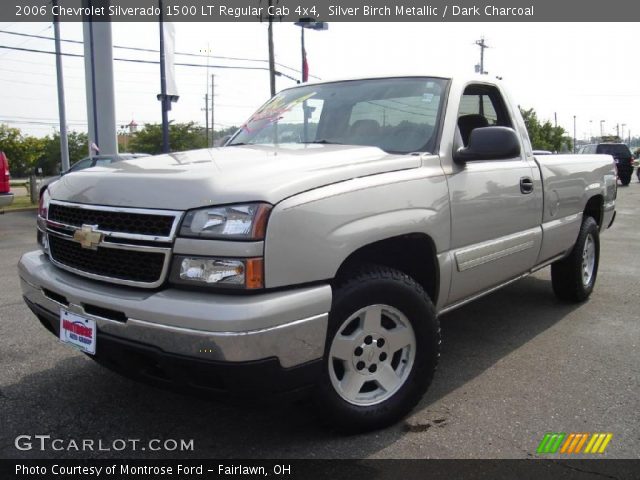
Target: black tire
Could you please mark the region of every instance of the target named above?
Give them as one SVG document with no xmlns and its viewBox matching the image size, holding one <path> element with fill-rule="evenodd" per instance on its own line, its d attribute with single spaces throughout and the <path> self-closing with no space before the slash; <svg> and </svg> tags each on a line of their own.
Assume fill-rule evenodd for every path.
<svg viewBox="0 0 640 480">
<path fill-rule="evenodd" d="M 591 294 L 595 285 L 598 270 L 599 258 L 599 229 L 595 220 L 592 217 L 588 216 L 583 218 L 583 220 L 577 240 L 569 256 L 551 265 L 551 270 L 552 284 L 554 292 L 559 299 L 572 302 L 581 302 L 586 300 Z M 583 275 L 583 254 L 585 249 L 585 245 L 590 237 L 592 239 L 595 247 L 595 257 L 591 276 L 587 280 Z"/>
<path fill-rule="evenodd" d="M 619 175 L 620 180 L 622 185 L 627 187 L 630 183 L 632 175 L 632 170 L 623 170 Z"/>
<path fill-rule="evenodd" d="M 397 270 L 383 266 L 369 265 L 355 271 L 335 287 L 327 335 L 322 375 L 319 382 L 316 398 L 320 410 L 328 421 L 338 430 L 350 433 L 374 430 L 388 426 L 400 420 L 415 407 L 431 383 L 438 362 L 441 341 L 439 324 L 432 302 L 422 287 L 407 275 Z M 394 393 L 388 392 L 389 397 L 379 403 L 364 406 L 351 403 L 344 399 L 333 385 L 329 368 L 331 345 L 342 326 L 354 313 L 373 305 L 387 305 L 402 313 L 413 329 L 415 341 L 415 352 L 412 365 L 404 381 Z M 379 341 L 374 340 L 373 346 L 379 345 Z"/>
</svg>

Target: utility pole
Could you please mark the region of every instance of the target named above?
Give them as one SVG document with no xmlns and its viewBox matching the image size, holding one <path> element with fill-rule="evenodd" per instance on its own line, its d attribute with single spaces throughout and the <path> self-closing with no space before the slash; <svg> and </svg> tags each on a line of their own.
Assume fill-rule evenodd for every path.
<svg viewBox="0 0 640 480">
<path fill-rule="evenodd" d="M 207 87 L 204 99 L 205 101 L 205 109 L 204 107 L 205 115 L 205 133 L 206 143 L 208 147 L 209 145 L 209 103 L 208 84 Z"/>
<path fill-rule="evenodd" d="M 268 42 L 269 64 L 270 86 L 270 93 L 271 97 L 275 96 L 276 92 L 275 75 L 275 62 L 274 55 L 273 32 L 273 14 L 269 14 L 268 19 Z M 269 12 L 273 12 L 273 0 L 268 0 Z"/>
<path fill-rule="evenodd" d="M 159 21 L 160 43 L 160 59 L 161 81 L 161 92 L 160 97 L 162 113 L 162 153 L 168 153 L 170 152 L 169 143 L 168 106 L 169 106 L 169 101 L 167 97 L 165 64 L 164 39 L 163 18 L 163 9 L 162 0 L 159 0 L 159 6 L 160 12 Z"/>
<path fill-rule="evenodd" d="M 211 147 L 215 146 L 215 131 L 214 114 L 215 92 L 215 75 L 211 73 L 211 104 L 210 108 L 211 112 L 211 132 L 212 130 Z"/>
<path fill-rule="evenodd" d="M 484 70 L 484 51 L 486 48 L 490 48 L 485 42 L 485 37 L 480 37 L 482 38 L 474 43 L 480 47 L 480 56 L 479 73 L 483 75 L 489 73 Z"/>
<path fill-rule="evenodd" d="M 573 118 L 573 153 L 577 152 L 576 151 L 576 115 L 574 115 Z"/>
<path fill-rule="evenodd" d="M 61 162 L 61 168 L 64 173 L 70 168 L 69 159 L 67 128 L 64 86 L 63 71 L 61 52 L 59 21 L 58 16 L 54 16 L 53 21 L 55 42 L 56 64 L 58 95 L 59 120 L 60 126 L 60 140 Z M 58 4 L 58 0 L 52 0 L 54 9 Z"/>
<path fill-rule="evenodd" d="M 617 123 L 616 126 L 616 135 L 619 139 L 620 135 L 620 130 L 619 123 Z"/>
<path fill-rule="evenodd" d="M 554 127 L 558 128 L 557 127 L 557 112 L 554 112 Z"/>
<path fill-rule="evenodd" d="M 603 136 L 604 138 L 604 128 L 603 126 L 605 122 L 605 120 L 601 120 L 600 122 L 600 126 L 601 140 Z"/>
<path fill-rule="evenodd" d="M 623 143 L 625 138 L 624 133 L 624 129 L 627 125 L 623 123 L 621 126 L 621 133 L 620 137 L 622 141 Z"/>
</svg>

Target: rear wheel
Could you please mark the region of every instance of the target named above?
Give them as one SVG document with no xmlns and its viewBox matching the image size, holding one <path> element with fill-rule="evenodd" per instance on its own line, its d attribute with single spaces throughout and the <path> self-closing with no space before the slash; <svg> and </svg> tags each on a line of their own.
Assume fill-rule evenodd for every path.
<svg viewBox="0 0 640 480">
<path fill-rule="evenodd" d="M 625 186 L 629 185 L 632 175 L 632 170 L 625 169 L 625 170 L 620 171 L 619 176 L 622 185 Z"/>
<path fill-rule="evenodd" d="M 317 402 L 328 419 L 339 429 L 345 431 L 363 431 L 381 428 L 396 422 L 408 413 L 419 401 L 431 382 L 439 358 L 440 330 L 433 305 L 422 287 L 404 273 L 387 267 L 371 266 L 360 270 L 335 289 L 326 346 L 323 373 L 318 390 Z"/>
<path fill-rule="evenodd" d="M 554 292 L 558 298 L 569 301 L 578 302 L 586 300 L 593 291 L 597 275 L 599 260 L 599 230 L 596 221 L 591 217 L 584 217 L 578 238 L 569 256 L 553 264 L 551 268 L 552 284 Z"/>
</svg>

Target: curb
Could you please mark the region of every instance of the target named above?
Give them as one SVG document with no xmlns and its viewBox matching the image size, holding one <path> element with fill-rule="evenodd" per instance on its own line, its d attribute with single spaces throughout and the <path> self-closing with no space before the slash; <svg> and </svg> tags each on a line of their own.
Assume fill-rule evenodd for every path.
<svg viewBox="0 0 640 480">
<path fill-rule="evenodd" d="M 13 209 L 8 209 L 0 210 L 0 214 L 14 213 L 29 211 L 36 211 L 38 210 L 38 206 L 34 206 L 32 207 L 24 207 Z"/>
</svg>

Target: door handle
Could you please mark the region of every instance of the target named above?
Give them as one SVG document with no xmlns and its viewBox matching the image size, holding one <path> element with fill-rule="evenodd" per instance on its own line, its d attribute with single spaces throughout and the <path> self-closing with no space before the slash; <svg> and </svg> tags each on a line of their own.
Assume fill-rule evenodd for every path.
<svg viewBox="0 0 640 480">
<path fill-rule="evenodd" d="M 534 188 L 533 180 L 529 177 L 521 177 L 520 182 L 520 189 L 521 193 L 526 194 L 532 193 Z"/>
</svg>

